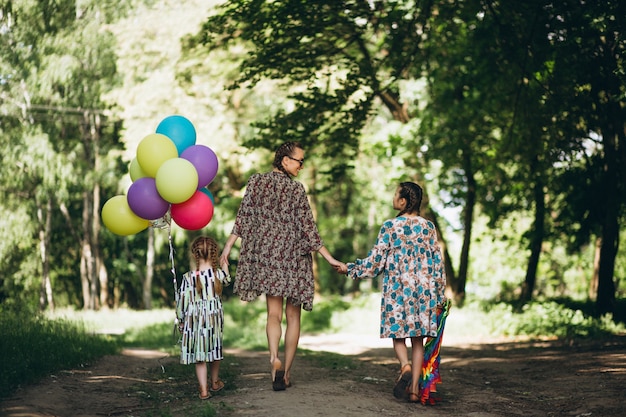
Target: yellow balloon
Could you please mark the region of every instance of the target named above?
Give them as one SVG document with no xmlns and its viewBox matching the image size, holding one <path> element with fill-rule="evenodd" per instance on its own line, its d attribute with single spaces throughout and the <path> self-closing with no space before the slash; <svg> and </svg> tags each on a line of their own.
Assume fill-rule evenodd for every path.
<svg viewBox="0 0 626 417">
<path fill-rule="evenodd" d="M 129 206 L 125 195 L 120 195 L 110 198 L 104 205 L 101 214 L 102 220 L 105 226 L 112 232 L 118 235 L 125 236 L 135 234 L 147 228 L 151 223 L 147 220 L 141 218 L 134 214 Z"/>
<path fill-rule="evenodd" d="M 129 172 L 131 180 L 131 181 L 135 182 L 136 180 L 141 178 L 148 177 L 148 176 L 141 168 L 136 157 L 131 162 L 129 166 Z"/>
<path fill-rule="evenodd" d="M 196 169 L 190 161 L 180 158 L 174 158 L 166 161 L 162 164 L 157 173 L 155 179 L 157 191 L 163 199 L 173 204 L 181 203 L 188 200 L 196 192 L 198 185 L 198 174 Z"/>
<path fill-rule="evenodd" d="M 157 171 L 164 162 L 170 159 L 178 157 L 178 151 L 173 141 L 163 134 L 153 133 L 141 140 L 137 149 L 137 160 L 141 169 L 147 176 L 155 178 Z"/>
</svg>

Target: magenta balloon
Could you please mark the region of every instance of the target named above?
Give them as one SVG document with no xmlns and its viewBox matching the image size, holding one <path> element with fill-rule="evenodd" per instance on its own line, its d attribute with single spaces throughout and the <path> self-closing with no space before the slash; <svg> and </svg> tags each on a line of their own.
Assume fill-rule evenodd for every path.
<svg viewBox="0 0 626 417">
<path fill-rule="evenodd" d="M 169 208 L 169 203 L 160 196 L 157 190 L 155 178 L 149 177 L 143 177 L 136 180 L 130 187 L 127 194 L 128 205 L 135 214 L 140 217 L 147 220 L 155 220 L 163 217 Z"/>
<path fill-rule="evenodd" d="M 214 210 L 213 204 L 208 196 L 200 191 L 196 191 L 192 197 L 183 203 L 173 204 L 172 203 L 171 212 L 172 219 L 182 228 L 188 230 L 199 230 L 208 224 L 211 220 L 213 216 Z"/>
<path fill-rule="evenodd" d="M 209 147 L 202 145 L 193 145 L 184 150 L 180 157 L 187 160 L 193 164 L 198 173 L 198 189 L 205 187 L 215 178 L 219 166 L 217 156 Z"/>
</svg>

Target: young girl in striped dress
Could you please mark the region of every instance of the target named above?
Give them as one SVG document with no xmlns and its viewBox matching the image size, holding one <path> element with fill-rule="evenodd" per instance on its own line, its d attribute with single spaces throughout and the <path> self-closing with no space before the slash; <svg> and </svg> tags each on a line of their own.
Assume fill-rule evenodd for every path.
<svg viewBox="0 0 626 417">
<path fill-rule="evenodd" d="M 182 338 L 180 364 L 195 364 L 196 375 L 199 383 L 200 399 L 207 399 L 211 396 L 210 391 L 216 392 L 224 388 L 224 382 L 219 379 L 219 370 L 220 362 L 223 358 L 223 324 L 224 316 L 221 298 L 222 288 L 230 283 L 230 275 L 222 269 L 218 268 L 219 249 L 215 240 L 209 237 L 202 236 L 195 239 L 190 246 L 191 270 L 183 275 L 176 307 L 177 319 Z M 209 366 L 209 375 L 207 375 L 207 362 Z"/>
</svg>

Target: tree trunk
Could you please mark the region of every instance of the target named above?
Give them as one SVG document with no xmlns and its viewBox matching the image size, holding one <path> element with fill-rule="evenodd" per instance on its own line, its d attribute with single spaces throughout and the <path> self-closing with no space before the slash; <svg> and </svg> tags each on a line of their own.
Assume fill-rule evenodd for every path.
<svg viewBox="0 0 626 417">
<path fill-rule="evenodd" d="M 594 256 L 592 277 L 588 291 L 588 295 L 590 300 L 596 300 L 597 296 L 599 277 L 600 257 L 600 253 L 602 245 L 602 238 L 598 236 L 595 240 Z"/>
<path fill-rule="evenodd" d="M 473 214 L 476 201 L 476 181 L 473 172 L 473 168 L 471 162 L 471 156 L 469 151 L 465 150 L 463 153 L 465 176 L 467 181 L 467 192 L 465 206 L 463 212 L 463 220 L 464 230 L 462 247 L 460 257 L 459 270 L 456 283 L 457 287 L 455 291 L 455 298 L 457 302 L 462 303 L 465 297 L 465 290 L 469 265 L 469 256 L 471 241 L 471 235 L 473 223 Z"/>
<path fill-rule="evenodd" d="M 91 219 L 92 223 L 90 239 L 91 251 L 94 257 L 94 277 L 99 284 L 99 304 L 101 308 L 107 308 L 109 305 L 108 280 L 108 273 L 104 262 L 102 258 L 102 254 L 99 242 L 101 227 L 100 209 L 101 197 L 101 193 L 100 180 L 95 180 L 93 186 L 92 199 L 93 203 L 93 207 Z M 98 177 L 100 170 L 100 140 L 101 118 L 100 114 L 87 113 L 86 116 L 89 123 L 90 131 L 91 143 L 93 147 L 93 155 L 94 171 Z"/>
<path fill-rule="evenodd" d="M 619 230 L 620 190 L 618 184 L 619 172 L 617 143 L 618 135 L 608 133 L 603 137 L 605 166 L 605 174 L 603 183 L 605 188 L 604 197 L 604 211 L 602 220 L 601 241 L 598 275 L 598 291 L 596 301 L 596 311 L 599 316 L 607 313 L 614 313 L 616 288 L 613 280 L 615 261 L 619 244 Z"/>
<path fill-rule="evenodd" d="M 520 301 L 524 304 L 531 301 L 535 287 L 537 270 L 542 249 L 545 232 L 545 213 L 546 209 L 545 204 L 544 185 L 542 180 L 538 174 L 535 179 L 534 190 L 534 196 L 535 214 L 534 223 L 531 230 L 530 255 L 527 266 L 527 270 L 520 297 Z M 535 166 L 538 162 L 535 157 L 534 164 Z M 536 172 L 540 171 L 537 169 L 532 169 Z"/>
<path fill-rule="evenodd" d="M 615 303 L 615 285 L 613 278 L 615 262 L 619 241 L 619 223 L 616 216 L 607 215 L 603 226 L 598 275 L 598 289 L 596 301 L 596 310 L 599 316 L 607 313 L 614 313 Z"/>
<path fill-rule="evenodd" d="M 626 188 L 626 122 L 626 112 L 623 105 L 623 77 L 619 70 L 624 67 L 616 59 L 618 55 L 614 52 L 619 42 L 616 32 L 611 32 L 601 39 L 602 45 L 597 49 L 603 53 L 598 56 L 598 67 L 602 69 L 603 77 L 595 77 L 592 86 L 598 112 L 603 151 L 604 175 L 602 186 L 604 200 L 601 224 L 601 242 L 598 275 L 598 286 L 596 304 L 596 311 L 599 316 L 607 313 L 615 313 L 615 296 L 616 288 L 613 280 L 615 264 L 615 258 L 618 253 L 620 216 L 623 209 L 623 194 Z"/>
<path fill-rule="evenodd" d="M 55 308 L 50 277 L 50 268 L 49 253 L 48 249 L 50 245 L 50 237 L 52 225 L 52 199 L 48 198 L 45 205 L 45 217 L 40 205 L 38 205 L 37 214 L 39 222 L 39 234 L 40 254 L 42 266 L 42 284 L 40 294 L 40 309 L 44 310 L 47 306 L 52 312 Z"/>
<path fill-rule="evenodd" d="M 318 294 L 320 290 L 319 275 L 319 268 L 318 257 L 313 253 L 312 262 L 312 267 L 314 279 L 314 290 L 315 294 Z M 318 214 L 318 210 L 317 199 L 315 195 L 307 192 L 312 213 L 316 223 L 317 223 Z M 316 181 L 316 177 L 317 171 L 314 166 L 308 164 L 309 168 L 309 173 L 311 180 L 310 185 L 311 189 L 315 189 Z"/>
<path fill-rule="evenodd" d="M 83 231 L 80 242 L 81 249 L 80 252 L 80 280 L 83 292 L 83 310 L 93 310 L 94 308 L 92 290 L 92 276 L 91 247 L 88 236 L 91 229 L 89 226 L 89 200 L 87 191 L 83 191 L 83 213 L 82 217 Z"/>
</svg>

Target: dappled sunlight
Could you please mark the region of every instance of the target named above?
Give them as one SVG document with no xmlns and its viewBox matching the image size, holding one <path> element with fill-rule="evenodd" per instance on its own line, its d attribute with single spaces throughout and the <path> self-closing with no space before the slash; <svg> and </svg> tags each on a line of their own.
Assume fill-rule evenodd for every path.
<svg viewBox="0 0 626 417">
<path fill-rule="evenodd" d="M 160 359 L 169 357 L 169 355 L 163 352 L 155 350 L 150 350 L 138 348 L 127 348 L 122 350 L 121 354 L 127 356 L 149 359 Z"/>
</svg>

